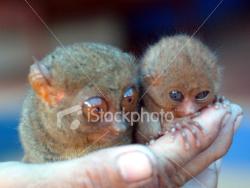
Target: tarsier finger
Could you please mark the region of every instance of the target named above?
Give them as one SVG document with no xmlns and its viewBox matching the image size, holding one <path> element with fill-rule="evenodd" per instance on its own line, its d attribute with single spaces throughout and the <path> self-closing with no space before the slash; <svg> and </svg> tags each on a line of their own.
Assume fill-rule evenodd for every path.
<svg viewBox="0 0 250 188">
<path fill-rule="evenodd" d="M 224 103 L 222 102 L 226 99 L 225 96 L 219 96 L 221 95 L 217 96 L 216 97 L 216 102 Z"/>
<path fill-rule="evenodd" d="M 227 98 L 224 96 L 216 96 L 216 99 L 215 104 L 219 104 L 217 103 L 223 104 L 221 105 L 225 108 L 229 108 L 229 107 L 231 103 L 231 101 Z"/>
<path fill-rule="evenodd" d="M 194 140 L 195 140 L 195 146 L 198 147 L 200 146 L 200 142 L 201 136 L 198 135 L 201 135 L 203 132 L 203 130 L 199 123 L 194 121 L 191 119 L 184 119 L 186 120 L 181 120 L 174 122 L 172 122 L 170 126 L 165 130 L 161 131 L 158 136 L 160 137 L 161 136 L 165 134 L 170 134 L 173 140 L 178 136 L 181 136 L 182 139 L 184 144 L 185 149 L 189 149 L 191 145 L 191 141 L 189 140 L 188 139 L 187 134 L 191 134 L 192 135 Z"/>
<path fill-rule="evenodd" d="M 200 136 L 197 135 L 201 135 L 203 133 L 203 129 L 198 122 L 194 121 L 190 119 L 188 119 L 183 125 L 184 127 L 190 131 L 195 140 L 196 146 L 199 147 L 200 145 Z"/>
<path fill-rule="evenodd" d="M 204 131 L 200 124 L 198 122 L 194 121 L 192 121 L 192 124 L 190 124 L 192 128 L 192 130 L 191 130 L 193 135 L 195 139 L 196 146 L 198 147 L 202 144 L 199 143 L 201 143 L 200 141 L 201 137 L 199 135 L 203 134 L 203 130 Z"/>
<path fill-rule="evenodd" d="M 194 121 L 190 119 L 186 120 L 188 121 L 184 121 L 183 127 L 190 131 L 190 132 L 195 140 L 196 147 L 199 147 L 200 146 L 200 142 L 201 136 L 198 136 L 203 134 L 203 129 L 198 122 Z"/>
</svg>

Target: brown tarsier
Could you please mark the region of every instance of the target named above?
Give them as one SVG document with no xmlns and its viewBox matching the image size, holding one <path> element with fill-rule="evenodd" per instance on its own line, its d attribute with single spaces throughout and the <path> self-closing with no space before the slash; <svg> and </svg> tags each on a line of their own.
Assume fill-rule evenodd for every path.
<svg viewBox="0 0 250 188">
<path fill-rule="evenodd" d="M 197 137 L 197 131 L 201 131 L 200 127 L 196 122 L 192 120 L 192 117 L 196 115 L 204 108 L 218 100 L 217 97 L 220 81 L 221 69 L 217 64 L 216 56 L 203 44 L 198 40 L 185 35 L 175 35 L 177 36 L 163 38 L 157 43 L 148 49 L 142 59 L 140 67 L 141 74 L 143 109 L 151 113 L 154 112 L 159 112 L 163 110 L 166 116 L 158 121 L 141 121 L 138 126 L 137 137 L 138 142 L 143 143 L 169 132 L 172 134 L 177 131 L 182 131 L 185 140 L 185 130 L 192 131 L 193 135 Z M 199 140 L 197 140 L 197 145 L 199 145 Z"/>
<path fill-rule="evenodd" d="M 59 48 L 39 62 L 35 62 L 30 68 L 29 81 L 32 88 L 29 92 L 24 102 L 20 130 L 21 139 L 25 152 L 24 161 L 35 163 L 70 159 L 79 157 L 95 150 L 107 147 L 132 143 L 132 128 L 129 121 L 121 116 L 114 118 L 103 118 L 107 114 L 111 115 L 120 112 L 133 112 L 137 111 L 138 94 L 137 69 L 134 58 L 130 55 L 110 46 L 92 43 L 82 43 L 63 48 Z M 181 35 L 162 39 L 159 43 L 150 48 L 145 54 L 140 65 L 143 103 L 143 108 L 150 113 L 163 111 L 172 114 L 175 120 L 164 119 L 160 121 L 143 120 L 143 116 L 136 131 L 136 142 L 145 143 L 151 139 L 157 138 L 169 130 L 173 137 L 178 129 L 183 133 L 187 130 L 192 131 L 194 137 L 198 135 L 197 131 L 201 130 L 200 126 L 191 119 L 193 115 L 214 102 L 218 92 L 219 85 L 220 69 L 216 63 L 216 58 L 212 52 L 199 41 L 186 36 Z M 184 140 L 186 135 L 182 133 Z"/>
<path fill-rule="evenodd" d="M 21 139 L 25 152 L 24 161 L 35 163 L 50 161 L 65 160 L 78 157 L 95 150 L 106 147 L 131 143 L 132 128 L 127 121 L 120 118 L 120 121 L 103 121 L 102 117 L 105 112 L 112 114 L 119 112 L 123 109 L 127 112 L 136 111 L 138 97 L 135 59 L 130 55 L 110 46 L 92 43 L 82 43 L 63 48 L 59 48 L 39 62 L 35 62 L 30 68 L 29 81 L 32 88 L 29 92 L 24 102 L 21 123 L 19 128 Z M 60 116 L 60 112 L 67 112 Z M 60 120 L 60 124 L 58 126 L 58 120 Z"/>
</svg>

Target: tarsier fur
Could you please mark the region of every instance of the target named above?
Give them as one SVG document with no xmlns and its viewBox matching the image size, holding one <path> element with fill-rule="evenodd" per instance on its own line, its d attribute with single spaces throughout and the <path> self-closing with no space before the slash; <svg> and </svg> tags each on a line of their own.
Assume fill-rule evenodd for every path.
<svg viewBox="0 0 250 188">
<path fill-rule="evenodd" d="M 24 102 L 21 122 L 19 127 L 21 139 L 25 151 L 24 162 L 38 163 L 50 161 L 65 160 L 79 157 L 97 149 L 124 144 L 130 144 L 132 140 L 132 128 L 126 121 L 90 124 L 81 113 L 71 113 L 62 118 L 62 125 L 57 126 L 57 113 L 63 110 L 79 104 L 91 97 L 98 96 L 105 98 L 109 106 L 108 110 L 114 113 L 120 111 L 124 92 L 129 86 L 137 86 L 137 68 L 134 57 L 111 46 L 92 43 L 82 43 L 63 48 L 59 48 L 39 62 L 35 62 L 30 69 L 29 80 L 31 88 Z M 198 40 L 185 35 L 178 35 L 171 37 L 165 37 L 146 51 L 140 63 L 140 81 L 142 89 L 142 108 L 150 113 L 158 112 L 162 109 L 166 112 L 172 112 L 175 119 L 181 119 L 192 115 L 214 102 L 219 91 L 220 83 L 221 69 L 217 64 L 217 58 L 207 47 Z M 136 130 L 136 141 L 140 143 L 146 143 L 152 138 L 157 137 L 163 128 L 161 122 L 140 120 Z M 168 93 L 173 90 L 181 91 L 184 96 L 183 101 L 179 102 L 171 100 Z M 202 90 L 210 91 L 206 100 L 198 102 L 193 99 Z M 76 129 L 72 129 L 71 124 L 77 118 L 81 125 Z M 188 126 L 193 123 L 185 122 Z M 171 123 L 163 126 L 169 127 Z"/>
<path fill-rule="evenodd" d="M 24 101 L 21 122 L 19 128 L 21 140 L 25 152 L 24 159 L 25 162 L 38 163 L 50 161 L 65 160 L 78 157 L 95 150 L 106 147 L 131 143 L 131 126 L 126 122 L 122 121 L 120 122 L 98 123 L 94 125 L 86 121 L 86 119 L 81 113 L 73 112 L 62 117 L 62 125 L 57 127 L 57 113 L 80 103 L 90 97 L 99 96 L 105 99 L 109 106 L 109 111 L 114 113 L 120 110 L 120 105 L 124 90 L 131 85 L 137 85 L 135 59 L 130 55 L 119 50 L 111 46 L 93 43 L 79 43 L 68 47 L 58 48 L 53 52 L 40 61 L 33 64 L 30 69 L 29 80 L 31 87 Z M 77 129 L 72 129 L 70 126 L 75 119 L 79 119 L 80 125 Z"/>
<path fill-rule="evenodd" d="M 161 108 L 166 113 L 172 113 L 174 120 L 192 115 L 206 107 L 210 104 L 214 102 L 219 91 L 221 79 L 221 68 L 217 63 L 217 59 L 213 52 L 211 51 L 199 40 L 186 35 L 177 35 L 175 36 L 162 38 L 160 41 L 150 47 L 145 53 L 140 63 L 140 76 L 142 87 L 142 97 L 143 103 L 142 107 L 145 111 L 152 112 L 160 112 Z M 138 128 L 137 141 L 143 143 L 147 142 L 152 138 L 158 135 L 162 128 L 161 122 L 150 122 L 144 121 L 139 123 Z M 170 98 L 169 94 L 171 90 L 180 91 L 184 96 L 183 101 L 174 101 Z M 210 92 L 205 100 L 199 101 L 195 100 L 195 96 L 200 92 L 205 90 Z M 168 128 L 172 124 L 168 122 L 164 126 Z"/>
</svg>

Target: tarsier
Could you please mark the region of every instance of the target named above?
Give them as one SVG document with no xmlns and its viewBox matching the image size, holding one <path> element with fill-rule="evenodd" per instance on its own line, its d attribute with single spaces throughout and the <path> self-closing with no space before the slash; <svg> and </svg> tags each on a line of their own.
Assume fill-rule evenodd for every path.
<svg viewBox="0 0 250 188">
<path fill-rule="evenodd" d="M 135 59 L 130 55 L 110 46 L 92 43 L 82 43 L 63 48 L 58 48 L 52 53 L 39 62 L 36 62 L 30 67 L 29 80 L 31 88 L 24 102 L 21 122 L 19 127 L 21 140 L 25 151 L 24 162 L 39 163 L 49 161 L 66 160 L 81 156 L 95 150 L 106 147 L 131 143 L 132 128 L 129 123 L 122 119 L 119 121 L 100 121 L 104 112 L 118 113 L 123 109 L 127 112 L 131 112 L 136 110 L 138 96 Z M 69 110 L 69 112 L 59 117 L 60 125 L 58 125 L 58 113 L 74 106 L 78 107 L 76 111 Z M 100 117 L 99 121 L 90 121 L 95 119 Z"/>
<path fill-rule="evenodd" d="M 166 117 L 157 121 L 140 121 L 137 133 L 137 141 L 141 143 L 145 143 L 158 137 L 165 133 L 169 133 L 173 134 L 177 131 L 182 131 L 185 140 L 185 130 L 192 131 L 193 135 L 197 136 L 197 131 L 201 131 L 200 127 L 192 118 L 204 108 L 218 100 L 217 97 L 220 83 L 221 69 L 217 64 L 216 56 L 203 44 L 198 40 L 185 35 L 175 35 L 177 36 L 163 38 L 157 43 L 149 48 L 144 55 L 141 61 L 140 69 L 141 75 L 143 108 L 150 113 L 164 111 L 167 115 Z M 199 139 L 197 139 L 197 145 L 199 145 Z M 185 147 L 189 147 L 188 142 Z"/>
<path fill-rule="evenodd" d="M 34 163 L 72 159 L 83 155 L 95 150 L 107 147 L 132 143 L 133 136 L 131 124 L 121 117 L 107 121 L 103 117 L 103 113 L 109 112 L 113 115 L 117 112 L 133 112 L 137 110 L 138 95 L 137 68 L 134 57 L 111 46 L 92 43 L 82 43 L 63 48 L 59 48 L 39 62 L 35 62 L 30 68 L 29 81 L 32 88 L 29 92 L 24 102 L 20 130 L 21 139 L 25 152 L 24 161 Z M 162 109 L 166 112 L 171 112 L 175 121 L 140 121 L 136 133 L 136 142 L 145 143 L 151 139 L 159 137 L 166 131 L 171 130 L 171 134 L 174 135 L 174 130 L 190 129 L 196 137 L 193 127 L 200 127 L 190 117 L 215 101 L 219 86 L 220 69 L 216 63 L 216 58 L 212 52 L 199 41 L 183 35 L 163 39 L 146 52 L 140 66 L 142 90 L 147 94 L 142 93 L 143 101 L 143 106 L 149 113 L 158 112 Z"/>
</svg>

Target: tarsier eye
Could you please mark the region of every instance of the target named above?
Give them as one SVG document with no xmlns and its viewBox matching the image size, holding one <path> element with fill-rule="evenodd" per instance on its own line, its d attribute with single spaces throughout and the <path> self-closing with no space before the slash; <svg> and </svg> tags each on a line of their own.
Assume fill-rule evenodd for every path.
<svg viewBox="0 0 250 188">
<path fill-rule="evenodd" d="M 97 97 L 92 97 L 84 101 L 82 107 L 82 111 L 83 115 L 87 118 L 88 121 L 91 121 L 96 122 L 100 120 L 104 114 L 104 113 L 108 111 L 108 106 L 107 102 L 103 98 L 96 96 Z"/>
<path fill-rule="evenodd" d="M 195 97 L 196 100 L 202 100 L 206 99 L 209 93 L 209 91 L 205 90 L 207 91 L 203 91 L 197 94 Z"/>
<path fill-rule="evenodd" d="M 126 89 L 123 95 L 122 101 L 121 102 L 121 106 L 124 110 L 126 112 L 131 112 L 135 110 L 137 105 L 138 97 L 139 95 L 137 89 L 134 87 L 130 87 Z"/>
<path fill-rule="evenodd" d="M 175 101 L 180 102 L 184 99 L 184 97 L 182 93 L 182 92 L 175 90 L 171 91 L 169 93 L 170 98 Z"/>
</svg>

